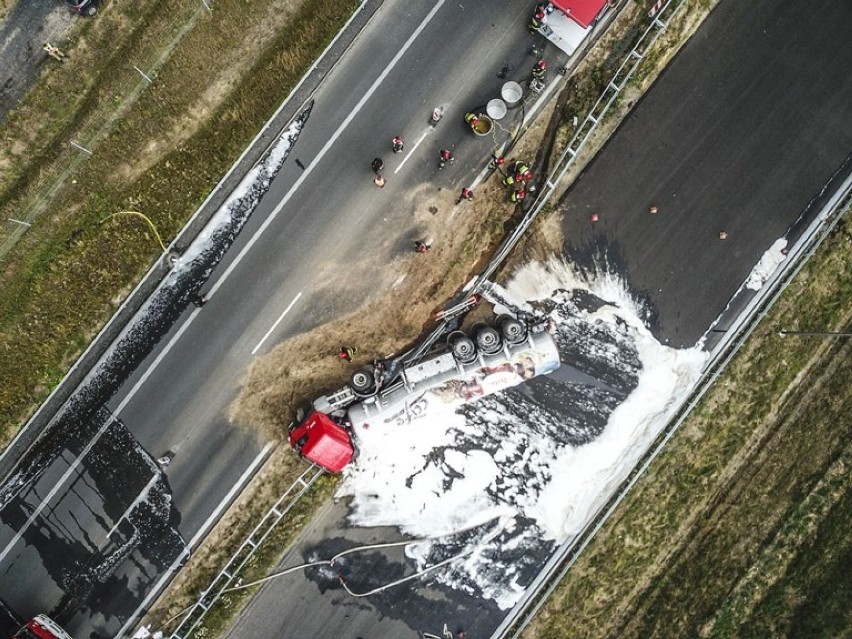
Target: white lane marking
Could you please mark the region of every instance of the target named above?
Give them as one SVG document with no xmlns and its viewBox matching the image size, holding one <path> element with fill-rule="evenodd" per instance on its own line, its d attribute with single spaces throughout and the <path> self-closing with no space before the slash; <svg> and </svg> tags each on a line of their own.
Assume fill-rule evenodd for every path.
<svg viewBox="0 0 852 639">
<path fill-rule="evenodd" d="M 137 496 L 124 512 L 121 517 L 116 520 L 115 523 L 106 536 L 109 541 L 114 532 L 115 532 L 122 521 L 127 518 L 134 508 L 140 503 L 148 497 L 150 489 L 155 485 L 160 478 L 162 473 L 158 471 L 152 475 L 145 487 L 141 490 Z"/>
<path fill-rule="evenodd" d="M 254 348 L 251 352 L 251 355 L 255 355 L 262 345 L 283 319 L 285 315 L 289 312 L 302 295 L 301 290 L 274 323 Z"/>
<path fill-rule="evenodd" d="M 117 416 L 129 402 L 144 383 L 174 346 L 178 340 L 188 328 L 197 316 L 201 309 L 196 309 L 173 336 L 151 364 L 117 407 L 114 412 Z M 208 293 L 208 302 L 212 294 Z"/>
<path fill-rule="evenodd" d="M 399 165 L 394 171 L 394 175 L 401 169 L 417 148 L 429 134 L 429 133 L 434 130 L 430 128 L 425 131 L 406 155 Z"/>
<path fill-rule="evenodd" d="M 17 542 L 21 539 L 23 535 L 48 504 L 52 498 L 56 495 L 71 475 L 75 473 L 83 458 L 87 455 L 97 442 L 105 431 L 109 428 L 113 421 L 111 416 L 98 431 L 94 437 L 74 460 L 63 474 L 58 481 L 37 506 L 24 524 L 16 533 L 0 554 L 0 564 Z"/>
<path fill-rule="evenodd" d="M 9 552 L 44 509 L 82 462 L 83 458 L 87 455 L 109 427 L 113 420 L 109 419 L 97 432 L 80 454 L 72 463 L 54 486 L 38 505 L 27 520 L 0 554 L 0 563 Z M 115 410 L 113 414 L 117 416 L 131 399 L 191 323 L 201 309 L 196 309 L 150 366 Z"/>
<path fill-rule="evenodd" d="M 151 601 L 160 594 L 165 586 L 185 560 L 207 532 L 213 521 L 219 517 L 224 509 L 233 499 L 236 493 L 240 490 L 255 471 L 256 467 L 263 461 L 274 444 L 270 441 L 261 451 L 229 491 L 182 552 L 162 576 L 155 586 L 150 590 L 144 599 L 115 636 L 119 638 L 124 636 L 133 624 L 137 623 L 142 614 L 148 607 Z"/>
<path fill-rule="evenodd" d="M 211 293 L 215 292 L 226 280 L 263 233 L 274 220 L 295 192 L 313 171 L 324 156 L 341 135 L 382 82 L 398 63 L 401 58 L 447 0 L 439 0 L 417 28 L 355 106 L 351 112 L 319 152 L 312 163 L 308 165 L 290 189 L 272 211 L 211 289 Z"/>
</svg>

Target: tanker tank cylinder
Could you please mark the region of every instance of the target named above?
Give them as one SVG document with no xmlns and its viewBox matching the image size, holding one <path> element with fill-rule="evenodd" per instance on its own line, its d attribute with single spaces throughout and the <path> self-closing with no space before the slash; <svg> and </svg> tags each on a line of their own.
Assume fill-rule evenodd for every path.
<svg viewBox="0 0 852 639">
<path fill-rule="evenodd" d="M 476 346 L 473 341 L 466 335 L 460 331 L 456 331 L 447 338 L 454 358 L 461 364 L 471 364 L 476 360 L 477 352 Z"/>
<path fill-rule="evenodd" d="M 479 324 L 471 331 L 474 338 L 475 343 L 478 350 L 487 355 L 493 355 L 499 352 L 502 348 L 503 341 L 498 331 L 494 328 L 486 324 Z"/>
<path fill-rule="evenodd" d="M 350 385 L 354 394 L 359 397 L 368 397 L 373 395 L 377 392 L 374 374 L 372 368 L 360 368 L 352 373 L 350 380 Z"/>
<path fill-rule="evenodd" d="M 504 340 L 511 345 L 516 345 L 521 343 L 527 338 L 527 329 L 523 323 L 510 315 L 500 315 L 496 322 L 497 327 Z"/>
</svg>

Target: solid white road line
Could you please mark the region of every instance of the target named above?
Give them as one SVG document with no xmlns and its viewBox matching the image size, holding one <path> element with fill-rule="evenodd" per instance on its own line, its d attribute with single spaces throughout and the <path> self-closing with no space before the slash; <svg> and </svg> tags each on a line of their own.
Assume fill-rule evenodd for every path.
<svg viewBox="0 0 852 639">
<path fill-rule="evenodd" d="M 283 319 L 285 315 L 289 312 L 302 295 L 301 290 L 287 307 L 254 348 L 251 352 L 251 355 L 255 355 L 265 341 L 276 328 Z"/>
<path fill-rule="evenodd" d="M 420 145 L 430 132 L 434 130 L 431 127 L 425 131 L 410 150 L 405 156 L 397 168 L 394 170 L 394 174 L 398 173 L 417 148 Z"/>
<path fill-rule="evenodd" d="M 242 488 L 254 472 L 257 467 L 266 457 L 270 449 L 275 445 L 270 441 L 260 452 L 246 470 L 229 491 L 185 548 L 181 554 L 165 572 L 115 636 L 119 638 L 124 636 L 133 624 L 137 623 L 143 611 L 147 609 L 152 599 L 158 596 L 164 587 L 172 577 L 173 573 L 180 567 L 185 559 L 207 533 L 212 524 L 217 520 L 225 508 Z"/>
<path fill-rule="evenodd" d="M 416 29 L 359 101 L 323 147 L 280 201 L 230 265 L 211 289 L 211 293 L 215 292 L 226 280 L 263 233 L 274 220 L 296 191 L 313 171 L 324 156 L 345 130 L 387 76 L 395 67 L 405 53 L 447 0 L 439 0 Z"/>
<path fill-rule="evenodd" d="M 127 395 L 117 407 L 114 412 L 118 415 L 150 376 L 184 333 L 189 327 L 201 309 L 196 309 L 184 323 L 166 345 L 132 388 Z M 208 293 L 207 297 L 208 301 L 212 295 Z"/>
<path fill-rule="evenodd" d="M 74 460 L 47 494 L 33 511 L 24 524 L 16 533 L 0 554 L 0 564 L 3 560 L 22 537 L 26 531 L 40 514 L 47 506 L 51 499 L 58 493 L 70 476 L 76 473 L 76 469 L 80 464 L 83 458 L 87 455 L 111 424 L 113 420 L 109 418 L 83 450 Z"/>
<path fill-rule="evenodd" d="M 118 518 L 106 536 L 109 540 L 114 532 L 115 532 L 122 521 L 129 516 L 129 515 L 137 505 L 147 498 L 150 490 L 157 482 L 160 478 L 161 472 L 157 472 L 153 473 L 147 484 L 139 493 L 132 503 L 127 507 L 122 516 Z"/>
</svg>

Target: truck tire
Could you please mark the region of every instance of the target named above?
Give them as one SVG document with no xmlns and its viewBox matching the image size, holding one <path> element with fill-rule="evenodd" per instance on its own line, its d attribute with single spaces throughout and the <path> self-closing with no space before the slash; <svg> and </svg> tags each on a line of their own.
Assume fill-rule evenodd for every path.
<svg viewBox="0 0 852 639">
<path fill-rule="evenodd" d="M 376 393 L 374 375 L 372 369 L 368 368 L 360 368 L 353 372 L 350 379 L 350 385 L 354 394 L 360 397 L 368 397 Z"/>
<path fill-rule="evenodd" d="M 450 335 L 449 342 L 452 353 L 457 362 L 464 364 L 468 364 L 472 363 L 476 360 L 477 352 L 476 346 L 473 340 L 462 332 L 458 331 Z"/>
<path fill-rule="evenodd" d="M 515 345 L 524 341 L 527 336 L 527 330 L 523 323 L 517 319 L 509 315 L 501 315 L 497 320 L 497 326 L 504 340 L 511 345 Z"/>
<path fill-rule="evenodd" d="M 499 332 L 493 327 L 487 325 L 483 325 L 474 332 L 475 343 L 478 349 L 485 354 L 489 355 L 493 355 L 501 351 L 503 341 Z"/>
</svg>

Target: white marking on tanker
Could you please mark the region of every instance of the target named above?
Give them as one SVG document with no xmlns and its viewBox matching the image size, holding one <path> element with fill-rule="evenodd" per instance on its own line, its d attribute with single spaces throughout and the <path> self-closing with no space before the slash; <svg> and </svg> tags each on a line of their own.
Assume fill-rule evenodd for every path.
<svg viewBox="0 0 852 639">
<path fill-rule="evenodd" d="M 210 290 L 211 294 L 221 286 L 288 202 L 293 195 L 317 166 L 319 162 L 343 133 L 368 100 L 398 63 L 402 57 L 445 3 L 447 0 L 439 0 L 389 63 L 322 148 L 317 154 L 314 160 L 301 174 L 290 189 L 278 203 L 255 233 L 248 241 L 244 247 Z"/>
<path fill-rule="evenodd" d="M 251 355 L 255 355 L 265 341 L 276 328 L 286 315 L 292 308 L 302 295 L 302 292 L 300 291 L 278 318 L 251 352 Z"/>
<path fill-rule="evenodd" d="M 430 128 L 425 131 L 415 143 L 414 145 L 410 150 L 405 156 L 399 165 L 394 171 L 394 174 L 398 173 L 402 168 L 407 161 L 413 154 L 416 149 L 433 129 Z"/>
</svg>

